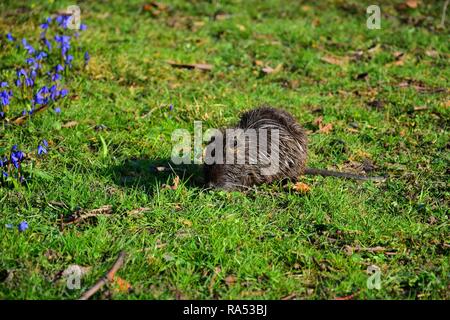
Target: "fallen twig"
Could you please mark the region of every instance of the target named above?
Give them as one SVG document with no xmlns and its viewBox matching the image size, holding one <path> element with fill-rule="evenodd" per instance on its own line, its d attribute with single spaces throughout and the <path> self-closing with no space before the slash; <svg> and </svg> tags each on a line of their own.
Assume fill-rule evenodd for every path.
<svg viewBox="0 0 450 320">
<path fill-rule="evenodd" d="M 296 298 L 297 296 L 297 294 L 295 293 L 291 293 L 293 294 L 290 294 L 281 298 L 281 300 L 292 300 Z"/>
<path fill-rule="evenodd" d="M 93 217 L 100 215 L 108 215 L 112 213 L 112 206 L 110 205 L 105 205 L 101 207 L 96 209 L 94 209 L 89 211 L 81 210 L 75 213 L 77 215 L 72 215 L 65 220 L 67 221 L 63 221 L 63 224 L 66 225 L 79 222 L 88 218 Z"/>
<path fill-rule="evenodd" d="M 88 290 L 84 293 L 82 295 L 79 299 L 80 300 L 87 300 L 98 291 L 106 284 L 113 281 L 114 279 L 115 273 L 121 268 L 124 263 L 125 258 L 126 254 L 124 251 L 121 251 L 117 259 L 112 267 L 108 272 L 108 273 L 95 283 L 95 285 L 93 286 Z"/>
<path fill-rule="evenodd" d="M 172 61 L 168 61 L 168 62 L 172 67 L 177 68 L 192 69 L 196 69 L 204 71 L 211 71 L 213 67 L 212 65 L 208 64 L 196 63 L 198 64 L 193 64 L 177 63 Z"/>
<path fill-rule="evenodd" d="M 28 115 L 18 116 L 16 117 L 11 119 L 10 122 L 16 124 L 16 125 L 20 125 L 24 123 L 31 115 L 26 114 Z M 44 105 L 33 111 L 33 114 L 36 114 L 45 110 L 46 108 L 47 110 L 48 105 Z"/>
<path fill-rule="evenodd" d="M 394 251 L 388 251 L 388 249 L 384 247 L 378 246 L 370 248 L 365 248 L 361 247 L 358 245 L 354 247 L 347 245 L 345 247 L 344 245 L 344 250 L 347 255 L 351 255 L 356 252 L 360 252 L 379 253 L 383 253 L 387 255 L 394 255 L 398 253 Z"/>
<path fill-rule="evenodd" d="M 358 293 L 359 295 L 360 290 L 357 290 L 356 292 L 346 296 L 336 297 L 335 296 L 334 300 L 353 300 Z"/>
</svg>

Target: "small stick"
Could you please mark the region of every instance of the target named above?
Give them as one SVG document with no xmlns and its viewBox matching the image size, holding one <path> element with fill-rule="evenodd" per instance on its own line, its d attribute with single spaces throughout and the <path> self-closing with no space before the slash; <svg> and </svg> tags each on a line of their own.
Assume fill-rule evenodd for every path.
<svg viewBox="0 0 450 320">
<path fill-rule="evenodd" d="M 16 125 L 20 125 L 24 123 L 30 116 L 31 115 L 26 115 L 22 116 L 18 116 L 10 120 L 10 122 L 16 124 Z M 34 110 L 33 114 L 36 114 L 45 110 L 48 106 L 47 103 L 46 105 L 42 105 L 42 106 L 35 110 Z"/>
<path fill-rule="evenodd" d="M 80 300 L 87 300 L 98 291 L 106 284 L 113 281 L 115 274 L 120 268 L 124 264 L 124 260 L 126 255 L 125 251 L 121 251 L 117 259 L 112 267 L 108 272 L 108 273 L 95 283 L 95 285 L 93 286 L 88 290 L 84 293 L 82 295 L 79 299 Z"/>
<path fill-rule="evenodd" d="M 83 209 L 79 211 L 78 212 L 79 216 L 77 217 L 71 217 L 71 220 L 63 221 L 64 225 L 68 225 L 73 223 L 77 223 L 81 221 L 91 217 L 95 217 L 101 215 L 107 215 L 111 214 L 112 210 L 112 206 L 110 205 L 104 205 L 102 207 L 88 211 Z"/>
</svg>

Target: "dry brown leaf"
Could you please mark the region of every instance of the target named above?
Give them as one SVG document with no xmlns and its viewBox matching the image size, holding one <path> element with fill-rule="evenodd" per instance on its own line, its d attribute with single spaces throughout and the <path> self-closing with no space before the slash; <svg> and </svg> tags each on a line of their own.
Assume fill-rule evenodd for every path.
<svg viewBox="0 0 450 320">
<path fill-rule="evenodd" d="M 179 176 L 177 174 L 173 180 L 172 184 L 171 186 L 164 184 L 162 186 L 163 189 L 167 189 L 176 190 L 178 188 L 180 180 Z"/>
<path fill-rule="evenodd" d="M 330 123 L 325 125 L 320 125 L 319 128 L 319 132 L 327 134 L 331 132 L 333 127 L 334 126 Z"/>
<path fill-rule="evenodd" d="M 409 7 L 409 8 L 413 8 L 414 9 L 418 7 L 418 1 L 416 0 L 407 0 L 406 2 L 405 0 L 405 5 Z"/>
<path fill-rule="evenodd" d="M 271 66 L 267 66 L 263 68 L 262 67 L 262 72 L 266 74 L 273 74 L 278 72 L 281 71 L 282 67 L 282 64 L 278 64 L 275 68 L 269 67 Z"/>
<path fill-rule="evenodd" d="M 347 62 L 347 58 L 339 57 L 330 55 L 326 55 L 326 56 L 321 57 L 321 60 L 330 64 L 342 66 L 343 65 Z"/>
<path fill-rule="evenodd" d="M 392 63 L 392 65 L 399 66 L 405 65 L 404 64 L 404 59 L 400 59 Z"/>
<path fill-rule="evenodd" d="M 305 193 L 309 192 L 311 189 L 312 188 L 308 185 L 302 182 L 298 182 L 294 184 L 293 189 L 298 192 Z"/>
<path fill-rule="evenodd" d="M 401 58 L 403 55 L 404 57 L 404 53 L 400 51 L 395 51 L 393 54 L 394 58 L 397 60 Z"/>
<path fill-rule="evenodd" d="M 313 123 L 314 125 L 319 126 L 322 124 L 323 120 L 323 116 L 320 116 L 314 120 Z"/>
<path fill-rule="evenodd" d="M 142 208 L 137 208 L 132 210 L 127 213 L 129 215 L 135 215 L 140 213 L 145 212 L 150 210 L 150 208 L 146 207 L 140 207 Z"/>
<path fill-rule="evenodd" d="M 157 16 L 162 12 L 166 10 L 167 8 L 168 7 L 164 4 L 162 4 L 154 1 L 148 4 L 144 4 L 142 8 L 143 8 L 143 11 L 150 12 L 152 15 Z"/>
<path fill-rule="evenodd" d="M 303 5 L 301 8 L 302 11 L 306 12 L 310 11 L 311 7 L 307 5 Z"/>
<path fill-rule="evenodd" d="M 31 117 L 27 114 L 23 116 L 19 116 L 11 119 L 10 121 L 15 124 L 17 125 L 21 125 L 26 122 L 26 120 L 30 118 Z M 34 110 L 33 114 L 36 115 L 36 114 L 41 112 L 47 109 L 48 105 L 44 105 Z"/>
<path fill-rule="evenodd" d="M 78 122 L 76 121 L 69 121 L 67 122 L 60 127 L 65 128 L 70 128 L 74 127 L 78 125 Z"/>
<path fill-rule="evenodd" d="M 259 291 L 242 291 L 240 294 L 241 297 L 250 297 L 261 296 L 265 294 L 265 291 L 261 290 L 257 290 Z"/>
<path fill-rule="evenodd" d="M 233 275 L 228 275 L 225 279 L 225 283 L 229 286 L 233 285 L 235 282 L 236 284 L 237 278 Z"/>
<path fill-rule="evenodd" d="M 180 179 L 179 176 L 176 176 L 173 180 L 173 185 L 171 187 L 172 190 L 176 190 L 178 187 Z"/>
<path fill-rule="evenodd" d="M 152 10 L 152 6 L 149 4 L 144 4 L 143 6 L 143 10 L 146 11 L 151 11 Z"/>
<path fill-rule="evenodd" d="M 125 293 L 129 292 L 132 287 L 131 286 L 129 282 L 118 276 L 114 276 L 113 281 L 113 291 L 117 292 L 118 293 Z"/>
<path fill-rule="evenodd" d="M 430 57 L 435 58 L 439 56 L 439 52 L 435 50 L 427 50 L 426 49 L 425 54 Z"/>
<path fill-rule="evenodd" d="M 241 31 L 245 31 L 246 30 L 245 26 L 241 25 L 242 24 L 237 24 L 238 29 Z"/>
<path fill-rule="evenodd" d="M 221 21 L 226 20 L 232 17 L 231 16 L 230 14 L 221 14 L 223 13 L 215 15 L 214 19 L 218 21 Z"/>
<path fill-rule="evenodd" d="M 386 64 L 386 66 L 400 66 L 404 65 L 406 58 L 407 60 L 407 55 L 404 53 L 399 51 L 395 51 L 393 54 L 395 61 L 391 62 Z"/>
<path fill-rule="evenodd" d="M 192 226 L 192 222 L 190 220 L 186 219 L 182 219 L 181 222 L 183 224 L 188 227 L 191 227 Z"/>
</svg>

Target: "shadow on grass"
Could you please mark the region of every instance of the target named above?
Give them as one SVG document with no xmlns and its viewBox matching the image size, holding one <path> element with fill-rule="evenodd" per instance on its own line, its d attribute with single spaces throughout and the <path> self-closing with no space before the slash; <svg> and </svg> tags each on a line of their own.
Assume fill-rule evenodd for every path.
<svg viewBox="0 0 450 320">
<path fill-rule="evenodd" d="M 161 188 L 164 184 L 168 185 L 172 185 L 174 178 L 178 175 L 180 179 L 180 183 L 185 185 L 189 188 L 204 188 L 203 169 L 201 165 L 192 164 L 190 165 L 175 165 L 168 159 L 128 159 L 122 164 L 114 166 L 108 169 L 112 174 L 114 183 L 123 187 L 132 188 L 142 188 L 149 193 L 153 193 L 157 188 Z"/>
</svg>

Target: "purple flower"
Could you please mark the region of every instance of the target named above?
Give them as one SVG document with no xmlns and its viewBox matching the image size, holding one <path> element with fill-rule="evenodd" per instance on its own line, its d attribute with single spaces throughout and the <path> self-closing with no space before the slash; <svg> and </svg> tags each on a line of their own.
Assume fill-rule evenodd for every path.
<svg viewBox="0 0 450 320">
<path fill-rule="evenodd" d="M 68 89 L 64 88 L 61 90 L 60 89 L 60 93 L 61 97 L 65 97 L 68 93 Z"/>
<path fill-rule="evenodd" d="M 62 21 L 63 23 L 64 16 L 60 15 L 61 16 L 57 16 L 55 20 L 58 25 L 61 25 Z"/>
<path fill-rule="evenodd" d="M 15 80 L 15 84 L 17 87 L 21 86 L 21 82 L 19 77 L 18 79 Z"/>
<path fill-rule="evenodd" d="M 32 54 L 36 51 L 35 50 L 32 46 L 28 44 L 26 39 L 24 37 L 22 40 L 22 43 L 24 47 L 28 52 L 28 54 Z"/>
<path fill-rule="evenodd" d="M 174 107 L 172 103 L 171 105 L 170 103 L 169 110 L 172 111 Z"/>
<path fill-rule="evenodd" d="M 55 35 L 54 40 L 55 38 L 55 41 L 61 44 L 66 44 L 70 42 L 70 36 L 62 35 Z"/>
<path fill-rule="evenodd" d="M 28 230 L 29 225 L 28 225 L 27 221 L 22 221 L 18 226 L 19 233 L 20 232 L 24 232 L 27 228 Z"/>
<path fill-rule="evenodd" d="M 87 65 L 90 59 L 90 56 L 87 50 L 84 54 L 84 57 L 85 65 Z"/>
<path fill-rule="evenodd" d="M 51 23 L 52 19 L 53 18 L 49 17 L 46 20 L 46 22 L 40 25 L 41 28 L 45 30 L 49 28 L 49 24 Z"/>
<path fill-rule="evenodd" d="M 22 76 L 27 77 L 27 73 L 26 72 L 23 68 L 19 70 L 18 69 L 16 73 L 19 78 Z"/>
<path fill-rule="evenodd" d="M 11 33 L 8 33 L 6 36 L 7 40 L 11 42 L 13 42 L 15 40 Z"/>
<path fill-rule="evenodd" d="M 65 63 L 70 67 L 73 60 L 73 56 L 69 54 L 65 57 Z"/>
<path fill-rule="evenodd" d="M 8 87 L 8 83 L 6 82 L 1 82 L 0 85 L 0 87 L 5 88 L 3 87 Z"/>
<path fill-rule="evenodd" d="M 43 51 L 41 51 L 36 57 L 37 60 L 41 60 L 46 57 L 47 57 L 47 53 Z"/>
<path fill-rule="evenodd" d="M 87 25 L 85 24 L 80 24 L 80 29 L 79 27 L 80 31 L 85 31 L 87 29 Z"/>
<path fill-rule="evenodd" d="M 38 90 L 33 100 L 33 104 L 39 104 L 43 105 L 48 103 L 49 100 L 48 95 L 50 94 L 50 90 L 45 86 L 44 86 Z"/>
<path fill-rule="evenodd" d="M 12 148 L 10 156 L 10 160 L 13 165 L 18 169 L 20 166 L 21 161 L 24 159 L 24 153 L 21 151 L 17 149 L 17 145 L 14 145 Z"/>
<path fill-rule="evenodd" d="M 56 20 L 57 24 L 61 27 L 65 29 L 67 29 L 68 24 L 71 18 L 71 16 L 67 16 L 61 15 L 56 18 Z"/>
<path fill-rule="evenodd" d="M 52 45 L 50 41 L 48 39 L 44 38 L 43 37 L 43 41 L 44 43 L 47 47 L 50 52 L 52 48 Z"/>
<path fill-rule="evenodd" d="M 58 63 L 55 67 L 55 71 L 57 72 L 61 72 L 64 71 L 64 67 L 59 64 Z"/>
<path fill-rule="evenodd" d="M 26 59 L 26 63 L 29 65 L 33 64 L 34 62 L 35 64 L 35 59 L 32 57 L 30 57 Z"/>
<path fill-rule="evenodd" d="M 57 81 L 63 78 L 62 77 L 60 74 L 56 73 L 54 73 L 51 78 L 52 81 Z"/>
<path fill-rule="evenodd" d="M 61 52 L 63 56 L 66 54 L 70 47 L 70 36 L 64 36 L 66 35 L 59 36 L 61 35 L 56 35 L 54 38 L 57 43 L 59 44 L 58 47 L 61 48 Z"/>
<path fill-rule="evenodd" d="M 0 92 L 0 103 L 4 106 L 5 106 L 9 105 L 11 96 L 9 92 L 5 90 Z"/>
<path fill-rule="evenodd" d="M 42 155 L 47 153 L 47 151 L 45 147 L 39 144 L 38 146 L 37 153 L 38 151 L 38 155 Z"/>
<path fill-rule="evenodd" d="M 61 111 L 60 107 L 55 107 L 57 108 L 54 108 L 55 113 L 56 113 L 58 114 L 62 112 Z"/>
<path fill-rule="evenodd" d="M 32 78 L 31 77 L 27 77 L 25 80 L 25 84 L 27 87 L 31 87 L 34 86 L 34 82 Z"/>
<path fill-rule="evenodd" d="M 57 91 L 57 87 L 56 85 L 52 85 L 50 88 L 50 99 L 54 101 L 57 99 L 60 94 L 58 90 Z"/>
<path fill-rule="evenodd" d="M 35 70 L 34 69 L 30 71 L 30 77 L 34 80 L 35 79 L 37 74 Z"/>
</svg>

